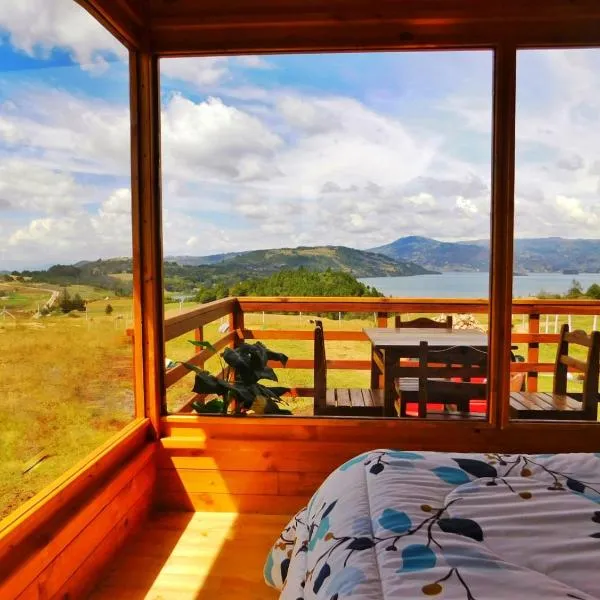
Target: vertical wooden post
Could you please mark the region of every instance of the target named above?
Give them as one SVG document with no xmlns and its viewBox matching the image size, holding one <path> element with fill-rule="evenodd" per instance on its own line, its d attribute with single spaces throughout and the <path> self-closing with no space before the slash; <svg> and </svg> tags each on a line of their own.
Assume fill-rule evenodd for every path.
<svg viewBox="0 0 600 600">
<path fill-rule="evenodd" d="M 554 331 L 555 334 L 558 333 L 558 328 L 559 318 L 558 313 L 556 316 L 555 314 Z"/>
<path fill-rule="evenodd" d="M 549 314 L 546 314 L 545 321 L 545 333 L 548 334 L 549 332 Z"/>
<path fill-rule="evenodd" d="M 377 327 L 379 327 L 383 328 L 388 326 L 388 313 L 384 312 L 377 312 L 376 315 Z"/>
<path fill-rule="evenodd" d="M 232 311 L 229 315 L 229 331 L 235 333 L 239 332 L 240 336 L 236 335 L 233 340 L 232 345 L 235 349 L 243 340 L 243 331 L 245 327 L 244 320 L 244 313 L 238 301 L 236 299 L 233 307 Z"/>
<path fill-rule="evenodd" d="M 535 363 L 539 362 L 539 342 L 528 342 L 528 348 L 527 361 L 530 362 Z M 529 314 L 529 320 L 528 333 L 533 334 L 539 334 L 540 328 L 540 315 L 536 313 Z M 527 379 L 527 390 L 533 392 L 538 391 L 538 371 L 529 371 Z"/>
<path fill-rule="evenodd" d="M 597 329 L 597 315 L 594 315 L 593 320 L 592 331 L 596 331 Z"/>
<path fill-rule="evenodd" d="M 505 428 L 509 421 L 510 355 L 512 307 L 514 212 L 515 129 L 516 93 L 516 46 L 506 43 L 496 47 L 494 55 L 493 126 L 492 161 L 492 198 L 491 217 L 490 298 L 489 356 L 488 417 L 491 422 Z"/>
<path fill-rule="evenodd" d="M 162 253 L 161 177 L 160 160 L 160 100 L 158 59 L 148 51 L 131 51 L 130 56 L 130 79 L 132 170 L 133 279 L 134 283 L 134 330 L 136 386 L 136 405 L 151 422 L 155 436 L 160 437 L 160 416 L 166 413 L 166 398 L 164 388 L 164 331 Z"/>
</svg>

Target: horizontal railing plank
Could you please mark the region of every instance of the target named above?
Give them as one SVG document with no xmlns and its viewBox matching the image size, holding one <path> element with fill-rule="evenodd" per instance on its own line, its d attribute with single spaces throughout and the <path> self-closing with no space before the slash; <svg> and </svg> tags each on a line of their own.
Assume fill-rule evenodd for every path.
<svg viewBox="0 0 600 600">
<path fill-rule="evenodd" d="M 257 330 L 243 329 L 243 336 L 245 339 L 268 340 L 308 340 L 312 341 L 315 333 L 311 330 Z M 368 341 L 368 338 L 363 331 L 327 331 L 323 333 L 326 341 Z"/>
<path fill-rule="evenodd" d="M 185 376 L 190 372 L 186 366 L 182 364 L 178 364 L 178 365 L 168 370 L 165 375 L 165 387 L 167 388 L 174 384 Z M 203 365 L 205 361 L 214 356 L 213 350 L 207 349 L 199 353 L 195 354 L 189 358 L 186 362 L 198 366 Z M 237 336 L 237 332 L 230 332 L 217 341 L 213 343 L 213 347 L 218 351 L 232 343 Z"/>
<path fill-rule="evenodd" d="M 237 302 L 236 298 L 228 298 L 200 305 L 196 308 L 188 310 L 176 315 L 165 318 L 165 341 L 169 341 L 203 325 L 205 325 L 231 313 L 236 306 Z"/>
</svg>

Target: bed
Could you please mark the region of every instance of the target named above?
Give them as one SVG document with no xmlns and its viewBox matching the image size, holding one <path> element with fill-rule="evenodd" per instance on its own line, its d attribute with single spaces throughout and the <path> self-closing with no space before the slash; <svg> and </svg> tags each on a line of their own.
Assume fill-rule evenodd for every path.
<svg viewBox="0 0 600 600">
<path fill-rule="evenodd" d="M 503 454 L 472 454 L 376 450 L 353 458 L 334 471 L 317 490 L 307 507 L 294 516 L 268 554 L 264 572 L 266 583 L 281 590 L 281 600 L 342 600 L 348 598 L 367 600 L 438 598 L 448 600 L 600 599 L 600 454 L 509 455 Z"/>
</svg>

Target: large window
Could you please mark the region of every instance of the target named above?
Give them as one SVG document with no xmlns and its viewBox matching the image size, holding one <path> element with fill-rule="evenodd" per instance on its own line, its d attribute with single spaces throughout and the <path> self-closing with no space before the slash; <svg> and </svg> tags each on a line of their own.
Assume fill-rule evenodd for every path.
<svg viewBox="0 0 600 600">
<path fill-rule="evenodd" d="M 132 338 L 126 334 L 131 325 L 132 299 L 128 60 L 126 50 L 73 0 L 16 0 L 3 2 L 0 14 L 0 422 L 0 518 L 62 474 L 133 418 Z"/>
<path fill-rule="evenodd" d="M 522 340 L 515 351 L 530 367 L 516 366 L 511 379 L 521 384 L 525 395 L 511 400 L 513 418 L 567 418 L 571 409 L 581 410 L 583 403 L 564 400 L 552 394 L 564 379 L 567 394 L 580 400 L 586 376 L 572 363 L 565 374 L 557 361 L 557 343 L 563 326 L 588 333 L 598 328 L 599 306 L 592 303 L 600 299 L 600 144 L 596 133 L 600 125 L 600 49 L 555 49 L 551 50 L 526 50 L 518 52 L 515 248 L 514 298 L 533 298 L 526 311 L 514 309 L 512 332 Z M 588 347 L 570 344 L 569 355 L 580 361 L 587 361 Z M 589 386 L 598 388 L 598 373 L 588 379 Z M 549 309 L 536 300 L 553 301 Z M 597 420 L 594 409 L 585 419 Z M 552 415 L 551 407 L 561 409 Z"/>
<path fill-rule="evenodd" d="M 240 318 L 224 316 L 206 325 L 200 305 L 229 296 L 242 297 L 244 336 L 249 343 L 259 341 L 291 358 L 287 369 L 276 369 L 280 382 L 296 389 L 298 397 L 287 399 L 285 407 L 298 415 L 315 413 L 313 370 L 315 319 L 323 321 L 327 364 L 327 388 L 367 389 L 379 385 L 372 378 L 370 344 L 362 329 L 378 326 L 394 329 L 396 315 L 373 303 L 367 311 L 352 302 L 330 308 L 308 302 L 288 311 L 284 305 L 252 305 L 252 296 L 343 296 L 364 301 L 364 297 L 394 296 L 406 304 L 397 306 L 402 322 L 422 316 L 442 322 L 452 316 L 454 331 L 477 331 L 477 339 L 450 337 L 447 345 L 477 345 L 485 360 L 487 350 L 489 270 L 492 74 L 492 52 L 484 51 L 161 59 L 166 333 L 168 402 L 170 411 L 190 410 L 194 375 L 177 363 L 195 355 L 190 340 L 239 344 Z M 430 396 L 429 413 L 455 413 L 466 418 L 485 418 L 487 407 L 485 390 L 472 403 L 442 405 Z M 219 359 L 197 345 L 195 364 L 217 374 L 222 368 Z M 430 309 L 431 302 L 416 303 L 414 299 L 449 300 Z M 413 393 L 408 415 L 412 418 L 418 413 Z M 476 379 L 485 386 L 485 366 Z M 180 324 L 187 311 L 192 311 L 185 327 Z"/>
</svg>

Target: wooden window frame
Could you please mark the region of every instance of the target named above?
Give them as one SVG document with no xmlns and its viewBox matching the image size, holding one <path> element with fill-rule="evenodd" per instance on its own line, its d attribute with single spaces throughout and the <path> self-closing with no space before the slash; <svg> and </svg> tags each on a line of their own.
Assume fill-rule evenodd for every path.
<svg viewBox="0 0 600 600">
<path fill-rule="evenodd" d="M 542 442 L 546 432 L 553 431 L 554 441 L 545 444 L 564 447 L 577 434 L 577 448 L 598 448 L 596 423 L 516 422 L 509 419 L 509 376 L 514 224 L 516 59 L 518 50 L 600 46 L 600 6 L 593 0 L 583 0 L 576 5 L 569 0 L 533 0 L 524 8 L 519 0 L 482 3 L 478 0 L 451 0 L 425 5 L 415 0 L 386 4 L 386 16 L 369 14 L 368 3 L 341 18 L 343 7 L 333 16 L 322 1 L 323 13 L 311 17 L 308 13 L 294 16 L 297 27 L 290 31 L 285 15 L 278 12 L 275 4 L 265 0 L 259 22 L 250 15 L 220 10 L 217 5 L 202 3 L 206 13 L 190 16 L 157 14 L 158 1 L 141 4 L 134 0 L 77 0 L 130 48 L 132 68 L 132 165 L 133 179 L 135 326 L 136 392 L 143 401 L 143 414 L 149 418 L 156 436 L 170 433 L 171 424 L 186 418 L 197 427 L 209 422 L 213 424 L 226 417 L 165 416 L 162 284 L 162 246 L 160 156 L 160 91 L 158 61 L 162 57 L 284 53 L 426 50 L 490 50 L 494 53 L 493 99 L 490 313 L 490 397 L 487 423 L 447 423 L 441 425 L 400 421 L 382 425 L 388 431 L 423 433 L 427 440 L 431 429 L 443 427 L 443 435 L 459 441 L 461 432 L 488 430 L 490 444 L 504 436 L 512 445 L 533 435 Z M 268 419 L 252 419 L 253 423 L 239 424 L 249 430 Z M 173 11 L 182 5 L 191 11 L 193 2 L 172 3 Z M 315 429 L 322 419 L 313 420 Z"/>
</svg>

